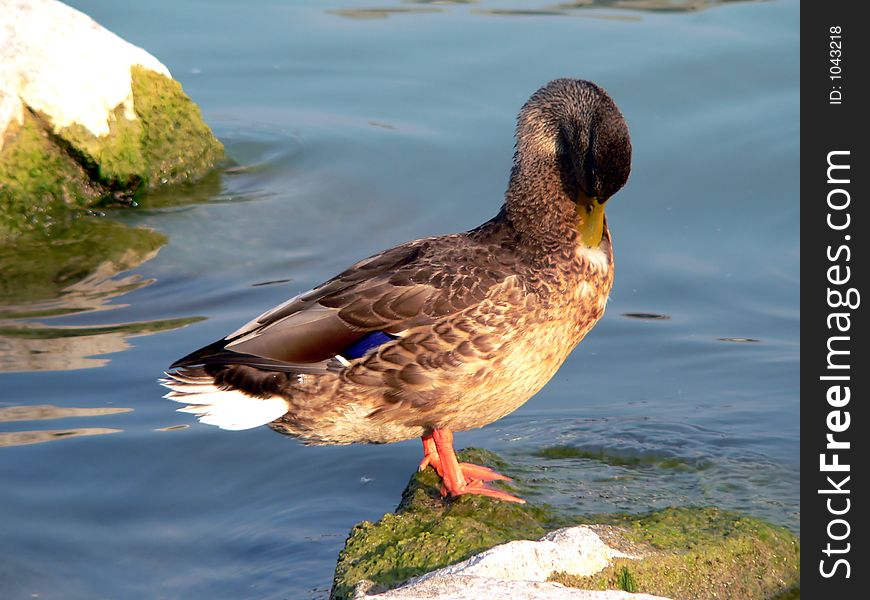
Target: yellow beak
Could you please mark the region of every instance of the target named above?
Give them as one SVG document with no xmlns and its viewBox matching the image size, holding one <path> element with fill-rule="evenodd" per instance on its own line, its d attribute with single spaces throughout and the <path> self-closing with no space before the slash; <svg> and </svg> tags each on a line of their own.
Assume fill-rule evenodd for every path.
<svg viewBox="0 0 870 600">
<path fill-rule="evenodd" d="M 584 195 L 580 197 L 576 203 L 577 229 L 582 243 L 591 247 L 596 247 L 600 244 L 603 233 L 604 215 L 604 205 L 599 203 L 596 198 L 589 198 Z"/>
</svg>

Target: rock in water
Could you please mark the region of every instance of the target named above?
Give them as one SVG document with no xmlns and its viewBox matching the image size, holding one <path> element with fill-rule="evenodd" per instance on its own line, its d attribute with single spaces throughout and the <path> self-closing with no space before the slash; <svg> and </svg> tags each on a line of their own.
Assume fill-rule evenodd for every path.
<svg viewBox="0 0 870 600">
<path fill-rule="evenodd" d="M 88 206 L 107 196 L 131 195 L 141 190 L 199 179 L 223 157 L 223 147 L 202 120 L 199 109 L 186 95 L 165 66 L 147 52 L 124 41 L 82 13 L 55 0 L 0 0 L 0 239 L 36 227 L 65 207 Z"/>
<path fill-rule="evenodd" d="M 356 524 L 339 556 L 331 596 L 332 600 L 408 600 L 422 598 L 456 599 L 467 598 L 526 600 L 536 599 L 585 600 L 671 598 L 677 600 L 704 598 L 738 598 L 745 600 L 792 597 L 781 594 L 798 594 L 800 567 L 800 539 L 785 528 L 713 507 L 668 508 L 640 515 L 598 515 L 593 519 L 559 514 L 543 505 L 506 503 L 480 496 L 465 496 L 453 501 L 440 500 L 440 479 L 429 468 L 412 477 L 396 512 L 387 514 L 378 522 Z M 515 477 L 514 469 L 494 454 L 479 450 L 466 450 L 460 460 L 488 465 Z"/>
<path fill-rule="evenodd" d="M 584 590 L 566 587 L 560 583 L 549 581 L 552 574 L 558 572 L 569 572 L 577 575 L 592 576 L 609 566 L 614 558 L 638 559 L 607 545 L 590 526 L 581 526 L 558 529 L 537 541 L 523 540 L 509 542 L 492 548 L 461 562 L 421 576 L 396 589 L 372 595 L 365 593 L 372 588 L 364 583 L 355 590 L 354 600 L 410 600 L 418 598 L 471 598 L 484 597 L 488 600 L 643 600 L 670 600 L 660 596 L 630 593 L 619 590 Z"/>
<path fill-rule="evenodd" d="M 353 600 L 469 600 L 477 599 L 496 600 L 671 600 L 663 597 L 613 590 L 581 590 L 563 586 L 557 583 L 549 582 L 506 580 L 495 580 L 487 577 L 438 575 L 423 581 L 375 595 L 367 595 L 363 592 L 355 596 Z"/>
</svg>

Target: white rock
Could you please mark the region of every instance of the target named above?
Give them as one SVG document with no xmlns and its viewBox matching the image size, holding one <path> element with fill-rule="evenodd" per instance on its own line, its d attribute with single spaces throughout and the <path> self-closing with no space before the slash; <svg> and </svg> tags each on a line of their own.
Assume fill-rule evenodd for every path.
<svg viewBox="0 0 870 600">
<path fill-rule="evenodd" d="M 590 527 L 578 526 L 556 530 L 538 541 L 523 540 L 510 542 L 490 549 L 459 563 L 444 568 L 434 573 L 473 575 L 508 580 L 546 581 L 554 571 L 561 571 L 580 576 L 588 576 L 600 571 L 610 564 L 611 559 L 617 557 L 633 558 L 606 545 Z"/>
<path fill-rule="evenodd" d="M 550 582 L 514 581 L 495 580 L 491 578 L 462 575 L 439 575 L 430 578 L 423 582 L 395 589 L 381 594 L 356 596 L 354 600 L 421 600 L 425 599 L 452 600 L 669 600 L 660 597 L 612 590 L 603 591 L 583 590 L 567 587 Z"/>
<path fill-rule="evenodd" d="M 78 122 L 96 136 L 108 135 L 111 112 L 121 105 L 126 118 L 135 119 L 131 81 L 131 65 L 139 65 L 171 78 L 169 70 L 154 57 L 102 27 L 85 14 L 55 0 L 0 0 L 0 150 L 6 128 L 13 122 L 21 122 L 24 106 L 40 111 L 48 117 L 55 131 Z"/>
<path fill-rule="evenodd" d="M 594 575 L 612 563 L 613 558 L 637 558 L 607 546 L 590 526 L 575 526 L 554 531 L 538 541 L 513 541 L 490 549 L 461 562 L 415 578 L 399 588 L 381 594 L 367 595 L 361 588 L 354 600 L 407 600 L 430 598 L 442 600 L 479 599 L 485 595 L 486 600 L 540 600 L 544 599 L 565 600 L 652 600 L 660 597 L 617 591 L 594 591 L 569 588 L 546 580 L 555 571 L 580 576 Z"/>
</svg>

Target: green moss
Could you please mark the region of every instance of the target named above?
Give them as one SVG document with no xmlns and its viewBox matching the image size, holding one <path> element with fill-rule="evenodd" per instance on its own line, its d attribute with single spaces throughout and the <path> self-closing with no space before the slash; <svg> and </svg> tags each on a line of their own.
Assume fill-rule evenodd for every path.
<svg viewBox="0 0 870 600">
<path fill-rule="evenodd" d="M 339 557 L 331 597 L 338 599 L 351 598 L 354 584 L 366 579 L 383 588 L 393 587 L 410 578 L 455 563 L 496 545 L 516 539 L 536 539 L 545 534 L 547 530 L 562 525 L 546 508 L 502 502 L 478 495 L 463 496 L 454 500 L 444 500 L 439 496 L 440 480 L 431 467 L 411 478 L 395 514 L 386 514 L 378 523 L 362 522 L 354 527 Z M 481 450 L 470 450 L 460 453 L 461 460 L 503 469 L 503 464 L 494 454 Z"/>
<path fill-rule="evenodd" d="M 134 228 L 104 218 L 82 215 L 69 215 L 54 221 L 51 226 L 19 236 L 12 242 L 0 244 L 0 305 L 13 306 L 58 298 L 72 285 L 86 278 L 102 266 L 108 274 L 123 271 L 141 263 L 155 253 L 167 240 L 165 236 L 150 229 Z M 14 314 L 22 312 L 17 309 L 7 309 Z M 113 294 L 123 290 L 113 287 Z"/>
<path fill-rule="evenodd" d="M 713 508 L 671 508 L 641 516 L 619 516 L 608 519 L 611 523 L 621 525 L 628 540 L 648 544 L 652 552 L 641 560 L 617 559 L 612 566 L 593 576 L 579 577 L 562 573 L 551 578 L 565 585 L 587 589 L 626 589 L 626 582 L 631 582 L 634 591 L 680 599 L 731 597 L 750 600 L 776 597 L 799 585 L 799 539 L 786 529 L 762 521 Z"/>
<path fill-rule="evenodd" d="M 708 468 L 709 464 L 702 461 L 691 461 L 675 457 L 667 457 L 651 455 L 626 455 L 607 453 L 603 449 L 597 450 L 587 450 L 572 446 L 561 445 L 542 448 L 535 452 L 535 456 L 551 459 L 572 459 L 576 458 L 594 460 L 613 466 L 621 466 L 631 468 L 650 466 L 681 471 L 696 471 Z"/>
<path fill-rule="evenodd" d="M 198 108 L 186 95 L 178 82 L 138 65 L 131 67 L 131 83 L 136 120 L 125 118 L 123 106 L 116 107 L 109 119 L 110 133 L 106 136 L 96 137 L 79 124 L 62 129 L 58 135 L 76 151 L 82 154 L 80 160 L 90 168 L 98 180 L 108 189 L 132 194 L 141 189 L 152 189 L 168 184 L 186 183 L 200 179 L 224 157 L 224 149 L 204 122 Z"/>
<path fill-rule="evenodd" d="M 718 543 L 725 537 L 748 533 L 766 538 L 768 533 L 777 530 L 757 520 L 743 517 L 714 507 L 703 507 L 699 508 L 671 508 L 638 517 L 624 517 L 632 527 L 629 537 L 646 542 L 657 548 L 667 550 L 679 550 L 703 547 Z"/>
<path fill-rule="evenodd" d="M 131 81 L 136 119 L 127 119 L 121 104 L 109 116 L 109 134 L 97 137 L 78 123 L 55 132 L 45 117 L 27 109 L 21 126 L 13 125 L 4 135 L 5 142 L 0 154 L 0 240 L 11 239 L 22 232 L 37 230 L 61 216 L 67 208 L 92 206 L 103 200 L 130 196 L 166 185 L 193 182 L 203 178 L 224 156 L 224 149 L 203 121 L 199 109 L 184 93 L 178 82 L 140 66 L 132 66 Z"/>
<path fill-rule="evenodd" d="M 92 180 L 100 185 L 104 196 L 108 196 L 112 191 L 130 194 L 137 192 L 147 178 L 148 167 L 142 155 L 142 139 L 143 129 L 140 119 L 130 120 L 125 117 L 123 105 L 119 105 L 109 115 L 109 135 L 96 137 L 81 124 L 74 124 L 60 130 L 57 135 L 58 143 L 87 170 Z"/>
<path fill-rule="evenodd" d="M 179 83 L 162 75 L 139 66 L 132 66 L 132 84 L 135 110 L 142 123 L 142 154 L 148 169 L 146 175 L 149 189 L 160 185 L 194 181 L 202 177 L 224 158 L 224 148 L 204 122 L 198 107 L 184 93 Z"/>
<path fill-rule="evenodd" d="M 3 148 L 0 152 L 0 240 L 12 238 L 25 231 L 39 230 L 48 226 L 58 218 L 62 218 L 67 208 L 86 206 L 94 203 L 102 197 L 101 187 L 93 185 L 83 167 L 56 144 L 46 130 L 45 125 L 39 117 L 29 111 L 25 111 L 22 124 L 12 124 L 6 134 Z"/>
</svg>

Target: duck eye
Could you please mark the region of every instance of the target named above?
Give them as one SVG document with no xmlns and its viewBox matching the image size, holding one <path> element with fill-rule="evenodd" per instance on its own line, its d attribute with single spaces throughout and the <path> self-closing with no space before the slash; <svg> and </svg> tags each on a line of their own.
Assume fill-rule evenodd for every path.
<svg viewBox="0 0 870 600">
<path fill-rule="evenodd" d="M 591 214 L 593 211 L 593 206 L 590 204 L 589 204 L 585 206 L 585 207 L 587 214 Z"/>
</svg>

